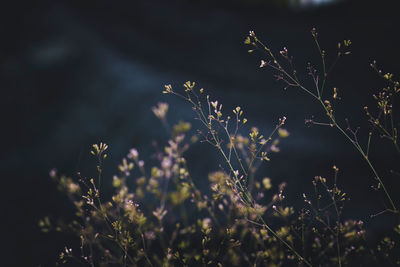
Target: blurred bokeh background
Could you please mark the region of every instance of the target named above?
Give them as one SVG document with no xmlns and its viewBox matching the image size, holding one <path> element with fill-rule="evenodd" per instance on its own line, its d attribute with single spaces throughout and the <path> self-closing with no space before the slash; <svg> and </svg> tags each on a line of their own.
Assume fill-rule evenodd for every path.
<svg viewBox="0 0 400 267">
<path fill-rule="evenodd" d="M 320 118 L 320 107 L 297 89 L 283 90 L 284 85 L 277 82 L 270 71 L 259 68 L 261 54 L 248 54 L 243 40 L 251 29 L 277 52 L 285 45 L 294 56 L 297 68 L 304 71 L 307 63 L 312 62 L 319 68 L 319 56 L 310 33 L 311 27 L 317 27 L 322 45 L 328 52 L 328 61 L 335 55 L 337 42 L 346 39 L 352 40 L 352 55 L 342 60 L 333 72 L 328 88 L 338 87 L 342 98 L 339 108 L 341 119 L 349 118 L 352 125 L 361 126 L 360 137 L 363 142 L 368 130 L 362 107 L 372 103 L 372 94 L 384 84 L 368 66 L 374 58 L 386 70 L 399 75 L 400 41 L 398 37 L 399 22 L 396 1 L 326 0 L 229 0 L 210 1 L 202 0 L 101 1 L 34 1 L 21 3 L 3 4 L 1 10 L 0 75 L 2 128 L 1 163 L 3 200 L 2 223 L 2 245 L 6 247 L 2 266 L 52 266 L 64 241 L 61 236 L 44 235 L 37 229 L 37 221 L 46 214 L 55 217 L 72 212 L 48 176 L 49 170 L 56 167 L 59 172 L 73 175 L 78 171 L 94 170 L 95 164 L 89 155 L 90 144 L 102 141 L 109 144 L 111 158 L 106 165 L 106 172 L 111 175 L 114 171 L 117 163 L 134 146 L 145 156 L 150 156 L 152 140 L 157 140 L 161 144 L 168 136 L 151 112 L 151 107 L 160 101 L 168 102 L 171 108 L 170 121 L 175 123 L 180 119 L 193 122 L 194 115 L 189 106 L 174 97 L 162 95 L 163 84 L 170 84 L 179 89 L 186 80 L 195 81 L 215 99 L 222 101 L 227 110 L 239 105 L 247 111 L 249 124 L 258 126 L 263 132 L 270 132 L 280 116 L 287 116 L 287 128 L 292 135 L 281 144 L 281 152 L 273 155 L 271 162 L 263 170 L 263 175 L 271 177 L 275 184 L 281 181 L 288 181 L 288 196 L 294 203 L 298 202 L 302 193 L 311 189 L 311 179 L 316 175 L 331 177 L 334 163 L 340 168 L 340 183 L 351 196 L 346 215 L 365 220 L 375 234 L 385 230 L 385 222 L 391 218 L 385 214 L 378 219 L 369 221 L 369 215 L 381 211 L 384 204 L 382 195 L 372 190 L 373 176 L 359 155 L 348 142 L 333 129 L 321 127 L 305 127 L 304 120 L 313 116 Z M 213 150 L 206 145 L 197 145 L 187 154 L 197 179 L 204 179 L 207 172 L 218 168 Z M 384 175 L 391 191 L 399 187 L 398 177 L 389 174 L 386 167 L 398 160 L 380 139 L 373 143 L 374 160 Z M 207 154 L 211 162 L 198 158 Z"/>
</svg>

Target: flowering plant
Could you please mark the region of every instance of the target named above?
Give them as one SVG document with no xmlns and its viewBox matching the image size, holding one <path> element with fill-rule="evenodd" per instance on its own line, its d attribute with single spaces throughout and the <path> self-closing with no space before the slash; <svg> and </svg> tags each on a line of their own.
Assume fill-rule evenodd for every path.
<svg viewBox="0 0 400 267">
<path fill-rule="evenodd" d="M 343 218 L 344 204 L 350 199 L 339 184 L 341 174 L 338 167 L 333 166 L 332 174 L 327 177 L 315 176 L 310 183 L 315 195 L 302 194 L 304 207 L 296 209 L 287 201 L 285 193 L 286 183 L 275 184 L 274 180 L 262 173 L 259 167 L 263 164 L 271 164 L 274 153 L 279 152 L 279 143 L 290 134 L 284 127 L 287 117 L 280 118 L 270 134 L 262 134 L 257 127 L 246 128 L 250 123 L 241 107 L 237 106 L 227 113 L 221 102 L 213 99 L 201 88 L 197 88 L 194 82 L 186 82 L 181 90 L 176 90 L 170 85 L 165 86 L 163 93 L 180 98 L 190 105 L 201 127 L 193 132 L 191 123 L 181 121 L 170 128 L 168 122 L 168 103 L 160 103 L 151 109 L 154 114 L 170 132 L 170 137 L 161 151 L 154 151 L 155 162 L 142 159 L 138 150 L 132 147 L 118 166 L 118 173 L 110 179 L 103 177 L 103 167 L 108 146 L 103 143 L 93 145 L 91 153 L 97 161 L 97 177 L 93 178 L 78 174 L 76 178 L 60 175 L 54 170 L 49 174 L 60 190 L 66 194 L 75 208 L 75 217 L 71 220 L 63 220 L 55 223 L 47 217 L 39 222 L 39 226 L 46 232 L 53 230 L 72 233 L 77 246 L 73 247 L 68 244 L 59 256 L 59 264 L 79 264 L 93 266 L 256 266 L 338 266 L 400 264 L 398 256 L 400 225 L 393 225 L 394 233 L 371 245 L 367 238 L 368 230 L 362 220 Z M 277 72 L 277 79 L 283 81 L 286 87 L 300 88 L 321 105 L 328 121 L 324 124 L 311 120 L 307 123 L 319 125 L 328 125 L 343 134 L 364 158 L 388 200 L 389 206 L 386 210 L 398 217 L 398 210 L 388 191 L 369 158 L 369 146 L 372 134 L 369 134 L 368 147 L 363 149 L 357 138 L 357 131 L 346 129 L 338 123 L 333 103 L 323 94 L 329 72 L 325 62 L 326 52 L 320 48 L 316 30 L 312 30 L 312 35 L 320 52 L 323 65 L 322 83 L 313 66 L 308 65 L 308 71 L 316 86 L 314 92 L 302 85 L 293 66 L 293 59 L 286 48 L 279 53 L 292 69 L 285 69 L 273 52 L 257 38 L 253 31 L 244 42 L 256 49 L 266 52 L 268 59 L 262 59 L 260 67 L 270 67 Z M 394 80 L 392 74 L 382 75 L 391 85 L 375 96 L 379 110 L 378 116 L 365 108 L 367 116 L 373 127 L 371 132 L 377 131 L 389 139 L 398 150 L 397 129 L 394 122 L 389 128 L 382 122 L 388 117 L 393 120 L 392 98 L 399 93 L 399 83 Z M 211 145 L 223 160 L 219 169 L 210 171 L 206 190 L 200 189 L 198 180 L 203 179 L 190 171 L 186 153 L 196 141 Z M 338 44 L 338 58 L 349 53 L 350 40 Z M 101 190 L 109 180 L 115 192 L 109 197 Z M 338 100 L 338 90 L 334 87 L 331 98 Z M 371 66 L 380 73 L 375 63 Z"/>
</svg>

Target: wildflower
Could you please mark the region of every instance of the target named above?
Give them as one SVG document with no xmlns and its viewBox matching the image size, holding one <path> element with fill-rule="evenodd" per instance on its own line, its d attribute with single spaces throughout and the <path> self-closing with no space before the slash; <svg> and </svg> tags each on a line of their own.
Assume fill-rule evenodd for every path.
<svg viewBox="0 0 400 267">
<path fill-rule="evenodd" d="M 156 235 L 155 235 L 154 231 L 146 231 L 144 234 L 145 238 L 148 240 L 154 240 L 156 239 Z"/>
<path fill-rule="evenodd" d="M 286 47 L 284 47 L 283 50 L 280 51 L 280 53 L 283 57 L 288 58 L 288 51 Z"/>
<path fill-rule="evenodd" d="M 208 218 L 204 218 L 201 223 L 201 226 L 203 230 L 206 230 L 210 228 L 211 227 L 211 223 L 212 223 L 210 218 L 206 217 Z"/>
<path fill-rule="evenodd" d="M 92 146 L 94 150 L 91 151 L 91 154 L 99 157 L 103 154 L 106 149 L 107 151 L 108 146 L 107 144 L 100 142 L 100 144 L 93 144 Z M 103 157 L 106 158 L 106 156 L 108 155 L 104 154 Z"/>
<path fill-rule="evenodd" d="M 162 220 L 167 213 L 168 212 L 166 209 L 165 211 L 163 207 L 159 207 L 155 210 L 157 211 L 153 211 L 153 215 L 160 221 Z"/>
<path fill-rule="evenodd" d="M 262 181 L 264 188 L 268 190 L 271 189 L 272 185 L 271 186 L 271 181 L 269 177 L 264 177 Z"/>
<path fill-rule="evenodd" d="M 280 128 L 279 127 L 278 132 L 279 137 L 283 138 L 287 138 L 290 134 L 286 129 Z"/>
<path fill-rule="evenodd" d="M 153 112 L 155 116 L 161 120 L 165 120 L 167 112 L 168 112 L 169 105 L 168 104 L 163 102 L 159 102 L 157 105 L 157 106 L 152 107 L 152 112 Z"/>
<path fill-rule="evenodd" d="M 164 88 L 165 86 L 165 90 L 162 92 L 165 94 L 172 93 L 172 86 L 170 85 L 165 85 Z"/>
<path fill-rule="evenodd" d="M 195 84 L 195 82 L 193 82 L 187 81 L 184 85 L 185 89 L 186 87 L 185 91 L 187 92 L 190 91 L 194 88 Z"/>
<path fill-rule="evenodd" d="M 170 158 L 166 157 L 162 160 L 161 165 L 162 169 L 168 169 L 172 166 L 172 162 Z"/>
<path fill-rule="evenodd" d="M 51 178 L 55 178 L 57 174 L 57 170 L 56 169 L 52 169 L 51 171 L 50 169 L 49 175 Z"/>
<path fill-rule="evenodd" d="M 132 148 L 131 150 L 130 148 L 129 154 L 126 156 L 130 159 L 137 160 L 139 155 L 139 154 L 136 148 Z"/>
</svg>

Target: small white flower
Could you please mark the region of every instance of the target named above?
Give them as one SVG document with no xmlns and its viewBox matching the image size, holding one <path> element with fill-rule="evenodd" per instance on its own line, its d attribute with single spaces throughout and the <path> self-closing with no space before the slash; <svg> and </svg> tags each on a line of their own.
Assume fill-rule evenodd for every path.
<svg viewBox="0 0 400 267">
<path fill-rule="evenodd" d="M 137 159 L 139 155 L 139 154 L 136 148 L 131 148 L 133 149 L 130 149 L 128 156 L 128 158 L 133 159 Z"/>
</svg>

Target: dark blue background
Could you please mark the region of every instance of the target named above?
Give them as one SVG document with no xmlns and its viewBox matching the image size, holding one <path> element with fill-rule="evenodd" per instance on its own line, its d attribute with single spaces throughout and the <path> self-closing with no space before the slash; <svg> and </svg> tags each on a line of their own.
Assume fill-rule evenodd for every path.
<svg viewBox="0 0 400 267">
<path fill-rule="evenodd" d="M 256 125 L 266 132 L 270 131 L 280 116 L 288 116 L 287 127 L 292 136 L 282 143 L 282 149 L 263 171 L 263 175 L 271 176 L 275 183 L 288 181 L 288 198 L 299 205 L 301 193 L 311 189 L 311 180 L 315 175 L 332 176 L 331 168 L 334 163 L 341 169 L 339 181 L 352 198 L 345 215 L 366 220 L 373 233 L 385 232 L 390 216 L 384 215 L 373 221 L 368 220 L 369 215 L 383 209 L 382 196 L 372 190 L 373 176 L 360 156 L 346 140 L 333 129 L 316 127 L 306 128 L 303 120 L 322 113 L 319 106 L 296 89 L 283 90 L 283 84 L 276 83 L 270 71 L 258 69 L 261 56 L 248 54 L 243 41 L 249 30 L 253 30 L 277 52 L 285 45 L 295 57 L 296 66 L 302 71 L 310 60 L 318 66 L 319 58 L 310 33 L 312 27 L 318 27 L 323 47 L 333 55 L 338 41 L 349 38 L 353 41 L 352 55 L 339 63 L 327 88 L 338 87 L 343 100 L 339 107 L 341 119 L 349 118 L 353 125 L 361 125 L 360 139 L 364 142 L 368 127 L 364 122 L 362 106 L 373 103 L 371 95 L 384 84 L 368 66 L 374 58 L 388 71 L 400 74 L 398 29 L 399 23 L 395 1 L 342 1 L 336 4 L 307 9 L 296 9 L 260 1 L 161 1 L 50 1 L 4 4 L 1 11 L 0 74 L 2 131 L 1 164 L 3 197 L 2 228 L 2 245 L 6 246 L 4 260 L 7 265 L 36 265 L 43 263 L 51 266 L 64 243 L 63 236 L 42 235 L 37 228 L 37 220 L 47 214 L 55 217 L 72 212 L 48 177 L 49 170 L 55 167 L 62 173 L 73 175 L 78 170 L 93 173 L 95 162 L 90 159 L 88 152 L 92 143 L 103 141 L 110 145 L 111 158 L 106 165 L 106 174 L 112 174 L 117 163 L 131 147 L 139 148 L 142 154 L 150 155 L 151 140 L 165 140 L 166 134 L 149 109 L 159 101 L 169 102 L 172 109 L 170 116 L 172 122 L 182 119 L 191 121 L 194 115 L 186 104 L 175 98 L 160 94 L 164 84 L 171 83 L 177 89 L 187 80 L 194 81 L 209 92 L 213 98 L 223 102 L 227 111 L 239 104 L 248 112 L 249 125 Z M 385 173 L 388 165 L 394 166 L 398 160 L 384 142 L 375 139 L 372 158 L 382 172 L 392 192 L 399 185 L 398 178 Z M 199 179 L 219 165 L 214 160 L 215 154 L 210 147 L 197 145 L 188 155 L 190 164 Z M 208 152 L 210 161 L 198 159 Z M 400 197 L 394 194 L 397 204 Z"/>
</svg>

